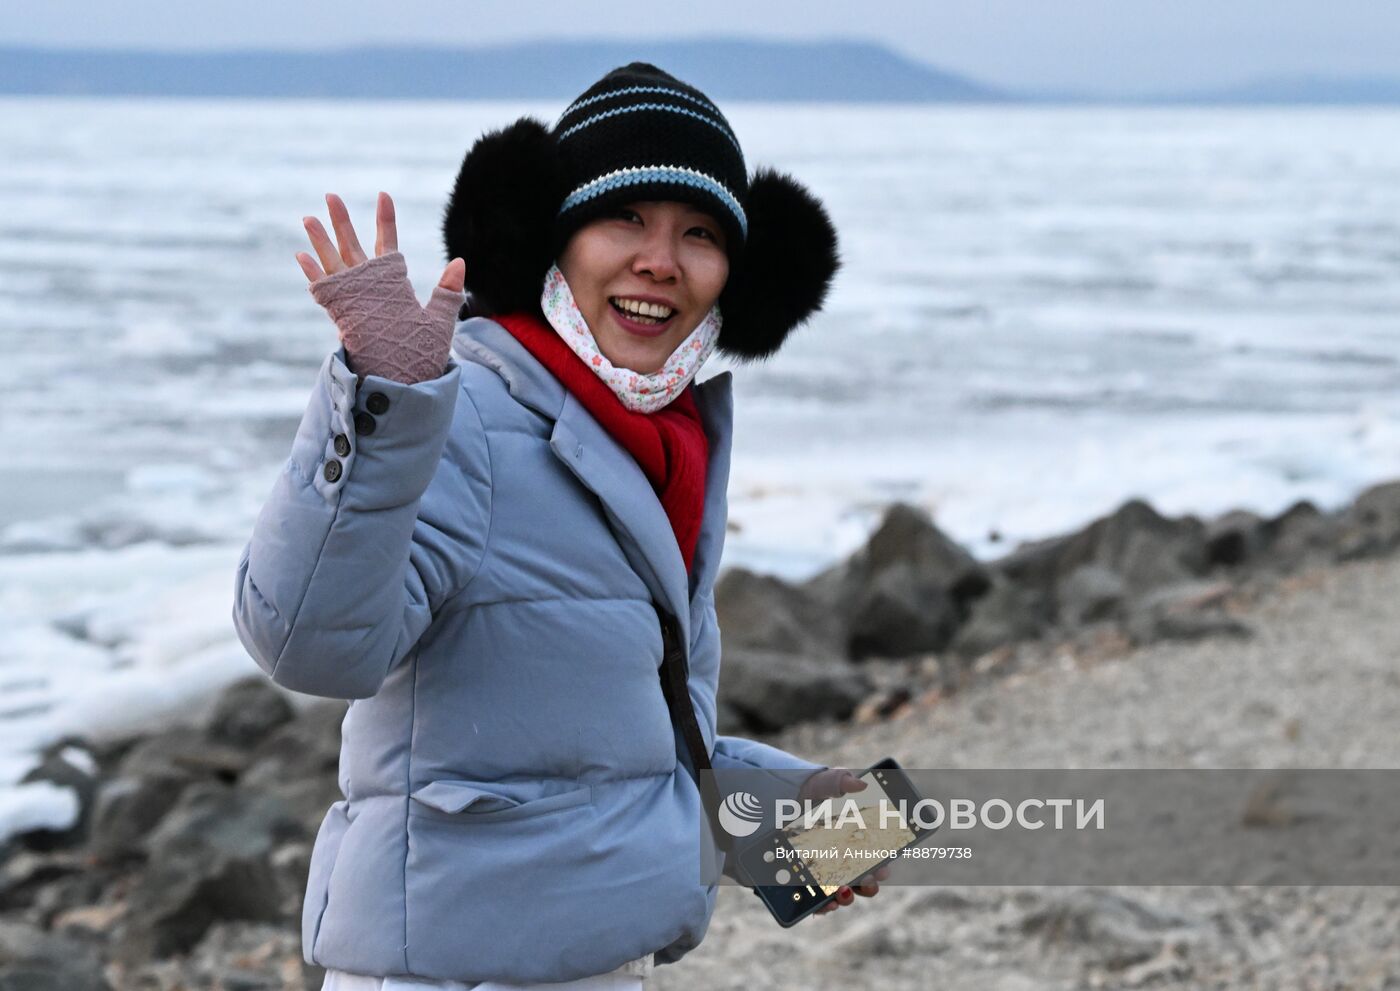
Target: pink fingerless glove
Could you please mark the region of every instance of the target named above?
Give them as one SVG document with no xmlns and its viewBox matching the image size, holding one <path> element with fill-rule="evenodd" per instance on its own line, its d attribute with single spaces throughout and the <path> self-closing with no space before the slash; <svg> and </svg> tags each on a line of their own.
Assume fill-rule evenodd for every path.
<svg viewBox="0 0 1400 991">
<path fill-rule="evenodd" d="M 375 375 L 408 384 L 441 377 L 447 362 L 458 312 L 465 294 L 435 286 L 427 307 L 421 307 L 410 282 L 402 253 L 392 251 L 324 277 L 308 286 L 315 300 L 327 310 L 337 327 L 352 370 L 360 377 Z"/>
</svg>

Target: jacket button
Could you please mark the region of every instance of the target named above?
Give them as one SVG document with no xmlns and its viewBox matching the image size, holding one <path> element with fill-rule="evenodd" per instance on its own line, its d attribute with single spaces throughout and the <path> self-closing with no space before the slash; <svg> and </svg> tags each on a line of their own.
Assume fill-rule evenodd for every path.
<svg viewBox="0 0 1400 991">
<path fill-rule="evenodd" d="M 342 471 L 341 463 L 337 460 L 332 459 L 326 462 L 323 472 L 324 477 L 327 482 L 334 483 L 341 477 Z"/>
<path fill-rule="evenodd" d="M 366 402 L 366 408 L 371 414 L 381 415 L 388 410 L 390 403 L 387 396 L 379 392 L 375 392 L 370 395 Z"/>
<path fill-rule="evenodd" d="M 360 411 L 354 417 L 355 432 L 360 435 L 368 435 L 373 433 L 377 424 L 375 418 L 367 412 Z"/>
<path fill-rule="evenodd" d="M 346 457 L 350 454 L 351 448 L 348 438 L 343 432 L 335 436 L 334 441 L 334 448 L 337 454 L 342 457 Z"/>
</svg>

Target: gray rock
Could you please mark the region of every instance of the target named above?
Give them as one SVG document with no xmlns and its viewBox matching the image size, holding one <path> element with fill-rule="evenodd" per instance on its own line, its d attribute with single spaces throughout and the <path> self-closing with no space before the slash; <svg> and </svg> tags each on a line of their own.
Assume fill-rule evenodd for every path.
<svg viewBox="0 0 1400 991">
<path fill-rule="evenodd" d="M 739 567 L 730 567 L 724 572 L 716 583 L 715 594 L 716 613 L 726 647 L 734 645 L 798 654 L 825 654 L 837 649 L 841 630 L 836 617 L 817 599 L 807 592 L 774 576 L 758 574 Z"/>
<path fill-rule="evenodd" d="M 276 729 L 251 752 L 251 763 L 239 783 L 276 797 L 288 807 L 295 818 L 307 823 L 318 823 L 329 805 L 343 797 L 339 791 L 338 780 L 341 727 L 347 712 L 346 703 L 330 701 L 314 705 L 300 713 L 297 719 Z"/>
<path fill-rule="evenodd" d="M 726 649 L 720 673 L 719 699 L 743 719 L 747 727 L 766 732 L 772 732 L 803 721 L 847 718 L 871 689 L 870 680 L 854 665 L 841 659 L 813 660 L 785 653 L 739 648 Z"/>
<path fill-rule="evenodd" d="M 90 851 L 101 860 L 110 862 L 143 853 L 145 839 L 177 801 L 188 779 L 167 775 L 145 777 L 117 777 L 102 784 L 95 800 L 89 844 Z"/>
<path fill-rule="evenodd" d="M 1237 509 L 1207 522 L 1204 535 L 1206 563 L 1210 567 L 1236 567 L 1257 562 L 1269 542 L 1265 521 L 1256 514 Z"/>
<path fill-rule="evenodd" d="M 722 735 L 740 735 L 749 727 L 741 713 L 725 700 L 721 699 L 717 701 L 716 719 L 717 723 L 717 732 Z"/>
<path fill-rule="evenodd" d="M 0 911 L 9 912 L 28 907 L 33 903 L 38 892 L 54 882 L 82 871 L 86 868 L 81 853 L 70 851 L 38 853 L 22 849 L 6 860 L 0 873 Z"/>
<path fill-rule="evenodd" d="M 79 941 L 47 932 L 33 925 L 11 921 L 0 921 L 0 991 L 110 991 L 110 987 L 103 975 L 102 964 L 96 948 Z"/>
<path fill-rule="evenodd" d="M 1045 617 L 1031 597 L 1017 586 L 1002 579 L 995 582 L 991 590 L 974 604 L 970 618 L 958 630 L 951 645 L 953 651 L 964 658 L 975 658 L 1000 646 L 1039 637 L 1045 625 Z"/>
<path fill-rule="evenodd" d="M 1245 638 L 1252 634 L 1248 625 L 1227 613 L 1222 607 L 1233 586 L 1223 582 L 1188 582 L 1162 589 L 1147 595 L 1133 605 L 1125 625 L 1127 634 L 1139 644 L 1163 640 L 1193 640 L 1220 635 Z"/>
<path fill-rule="evenodd" d="M 1058 602 L 1057 615 L 1062 623 L 1072 626 L 1118 618 L 1122 615 L 1128 590 L 1122 578 L 1110 569 L 1096 564 L 1087 564 L 1075 569 L 1057 587 Z"/>
<path fill-rule="evenodd" d="M 959 625 L 970 615 L 972 604 L 992 587 L 990 571 L 939 530 L 925 511 L 902 503 L 894 503 L 865 546 L 846 560 L 805 583 L 803 588 L 823 603 L 830 614 L 841 618 L 846 655 L 855 661 L 871 656 L 898 657 L 941 650 L 951 641 Z"/>
<path fill-rule="evenodd" d="M 847 578 L 877 574 L 893 566 L 910 565 L 921 579 L 935 580 L 961 606 L 987 591 L 991 580 L 986 569 L 963 548 L 940 530 L 924 510 L 902 503 L 894 503 L 889 508 L 879 527 L 873 532 L 865 547 L 852 557 L 854 575 L 848 572 Z"/>
<path fill-rule="evenodd" d="M 1336 555 L 1339 560 L 1348 560 L 1386 555 L 1400 548 L 1400 481 L 1378 484 L 1363 491 L 1348 508 L 1341 513 L 1338 522 L 1340 533 L 1337 540 Z"/>
<path fill-rule="evenodd" d="M 90 868 L 85 870 L 57 878 L 37 889 L 24 917 L 29 921 L 37 921 L 48 927 L 52 927 L 55 917 L 70 910 L 93 905 L 101 898 L 104 890 L 113 879 L 109 872 Z"/>
<path fill-rule="evenodd" d="M 287 921 L 285 890 L 273 865 L 274 854 L 283 844 L 309 841 L 309 829 L 293 817 L 285 804 L 272 795 L 212 783 L 196 783 L 187 788 L 176 805 L 146 841 L 151 866 L 139 877 L 128 898 L 128 911 L 114 936 L 116 958 L 130 964 L 188 952 L 216 920 Z"/>
<path fill-rule="evenodd" d="M 42 755 L 40 764 L 25 774 L 21 780 L 25 783 L 43 781 L 72 790 L 78 802 L 79 814 L 72 827 L 61 830 L 35 830 L 16 837 L 22 844 L 33 850 L 50 850 L 79 845 L 86 840 L 89 827 L 93 802 L 98 783 L 98 762 L 85 742 L 76 738 L 66 738 L 46 748 Z"/>
<path fill-rule="evenodd" d="M 128 899 L 128 911 L 112 937 L 112 957 L 126 965 L 134 965 L 189 952 L 217 920 L 288 921 L 283 915 L 280 886 L 267 859 L 221 858 L 204 864 L 186 860 L 179 870 L 165 864 L 140 876 Z"/>
<path fill-rule="evenodd" d="M 235 683 L 222 692 L 208 720 L 206 730 L 211 740 L 239 747 L 251 747 L 262 741 L 274 730 L 292 720 L 296 713 L 285 695 L 265 678 L 253 677 Z"/>
<path fill-rule="evenodd" d="M 333 774 L 338 768 L 342 726 L 349 708 L 344 702 L 327 701 L 313 705 L 300 713 L 297 719 L 278 728 L 259 744 L 251 753 L 251 763 L 243 779 L 249 784 L 268 788 L 287 780 L 322 776 L 327 770 Z"/>
<path fill-rule="evenodd" d="M 285 802 L 272 795 L 249 788 L 238 788 L 212 783 L 199 783 L 188 787 L 157 828 L 148 835 L 144 844 L 147 852 L 166 862 L 186 857 L 205 860 L 223 857 L 256 858 L 268 856 L 272 850 L 283 842 L 306 838 L 306 826 L 292 815 Z"/>
<path fill-rule="evenodd" d="M 1161 515 L 1143 500 L 1129 500 L 1111 514 L 1070 535 L 1024 545 L 994 565 L 1016 583 L 1051 592 L 1059 582 L 1084 565 L 1098 565 L 1117 573 L 1133 593 L 1183 581 L 1206 573 L 1205 525 L 1191 516 L 1172 520 Z"/>
<path fill-rule="evenodd" d="M 1071 561 L 1066 559 L 1072 535 L 1062 535 L 1053 537 L 1023 542 L 1014 550 L 993 562 L 992 567 L 1009 580 L 1024 587 L 1052 591 L 1060 580 L 1088 561 Z"/>
<path fill-rule="evenodd" d="M 141 740 L 127 752 L 118 765 L 118 775 L 131 778 L 174 778 L 190 781 L 215 780 L 229 782 L 236 780 L 250 763 L 250 755 L 243 749 L 210 740 L 202 729 L 188 726 L 176 726 Z"/>
<path fill-rule="evenodd" d="M 1265 522 L 1262 530 L 1268 545 L 1261 563 L 1276 571 L 1283 572 L 1292 571 L 1308 564 L 1332 560 L 1335 556 L 1339 530 L 1337 522 L 1322 512 L 1311 502 L 1299 501 L 1277 516 Z"/>
<path fill-rule="evenodd" d="M 853 584 L 846 645 L 847 654 L 856 661 L 869 657 L 900 657 L 940 650 L 946 647 L 955 635 L 961 616 L 953 600 L 942 587 L 919 577 L 912 563 L 902 562 L 878 571 L 859 585 Z"/>
</svg>

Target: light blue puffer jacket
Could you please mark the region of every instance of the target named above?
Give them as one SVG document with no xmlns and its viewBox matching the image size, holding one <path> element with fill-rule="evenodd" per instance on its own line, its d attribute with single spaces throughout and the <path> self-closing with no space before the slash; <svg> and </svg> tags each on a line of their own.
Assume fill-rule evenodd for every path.
<svg viewBox="0 0 1400 991">
<path fill-rule="evenodd" d="M 341 348 L 324 363 L 287 463 L 262 511 L 238 568 L 233 616 L 242 643 L 274 681 L 298 692 L 352 700 L 343 724 L 339 783 L 345 797 L 330 808 L 315 840 L 303 913 L 304 954 L 309 962 L 350 972 L 466 981 L 553 982 L 599 974 L 654 951 L 657 963 L 672 963 L 700 943 L 713 911 L 717 886 L 701 884 L 701 806 L 688 755 L 672 725 L 658 678 L 663 641 L 653 600 L 678 618 L 689 653 L 689 688 L 715 769 L 778 769 L 774 793 L 792 794 L 792 782 L 824 767 L 755 741 L 714 734 L 720 645 L 713 594 L 724 539 L 732 423 L 731 373 L 720 373 L 695 388 L 711 448 L 703 523 L 689 579 L 665 512 L 638 464 L 519 342 L 496 322 L 478 316 L 457 325 L 453 360 L 439 379 L 408 385 L 369 375 L 358 388 Z"/>
</svg>

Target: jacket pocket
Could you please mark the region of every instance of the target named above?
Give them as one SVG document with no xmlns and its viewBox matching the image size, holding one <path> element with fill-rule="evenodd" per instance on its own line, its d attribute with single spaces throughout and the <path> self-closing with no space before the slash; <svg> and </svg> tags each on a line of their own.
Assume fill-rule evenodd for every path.
<svg viewBox="0 0 1400 991">
<path fill-rule="evenodd" d="M 591 799 L 591 786 L 583 786 L 535 797 L 539 786 L 534 782 L 515 784 L 500 782 L 487 783 L 458 780 L 437 780 L 412 792 L 414 814 L 443 821 L 466 823 L 516 821 L 560 811 L 589 803 Z"/>
</svg>

